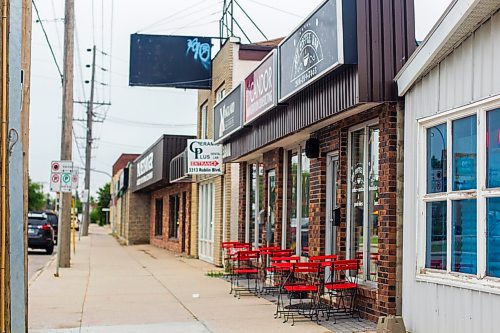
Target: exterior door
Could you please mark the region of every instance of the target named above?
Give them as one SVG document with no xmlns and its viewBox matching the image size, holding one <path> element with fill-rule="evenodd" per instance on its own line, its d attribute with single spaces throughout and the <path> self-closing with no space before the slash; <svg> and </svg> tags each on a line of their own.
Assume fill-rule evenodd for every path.
<svg viewBox="0 0 500 333">
<path fill-rule="evenodd" d="M 339 165 L 338 153 L 327 155 L 327 180 L 326 217 L 326 233 L 325 254 L 336 254 L 336 226 L 340 221 L 339 207 L 337 207 L 338 173 Z"/>
<path fill-rule="evenodd" d="M 199 188 L 199 245 L 198 254 L 200 259 L 212 263 L 214 254 L 214 214 L 215 198 L 214 183 L 207 183 L 205 184 L 201 184 Z"/>
<path fill-rule="evenodd" d="M 275 229 L 276 211 L 275 213 L 276 201 L 276 173 L 274 169 L 268 172 L 267 180 L 268 190 L 267 211 L 266 234 L 266 242 L 267 246 L 272 246 L 275 242 L 275 234 L 274 236 Z"/>
</svg>

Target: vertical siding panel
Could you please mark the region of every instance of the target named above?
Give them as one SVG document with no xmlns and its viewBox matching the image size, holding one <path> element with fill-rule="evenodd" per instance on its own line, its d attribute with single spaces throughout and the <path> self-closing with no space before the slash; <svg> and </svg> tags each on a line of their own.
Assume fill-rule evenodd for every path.
<svg viewBox="0 0 500 333">
<path fill-rule="evenodd" d="M 500 59 L 500 13 L 497 12 L 492 19 L 492 31 L 491 35 L 492 39 L 491 42 L 493 46 L 492 56 L 493 60 L 492 74 L 493 80 L 493 88 L 492 86 L 493 92 L 500 93 L 500 61 L 497 60 Z"/>
<path fill-rule="evenodd" d="M 482 87 L 481 94 L 483 96 L 487 96 L 491 94 L 492 90 L 492 71 L 491 71 L 493 59 L 492 54 L 493 47 L 491 43 L 492 42 L 491 31 L 491 20 L 489 20 L 479 29 L 480 35 L 480 43 L 479 48 L 481 49 L 482 61 L 481 60 L 482 66 L 481 76 L 482 81 L 481 86 Z"/>
<path fill-rule="evenodd" d="M 371 38 L 372 58 L 372 67 L 371 69 L 373 77 L 372 76 L 373 83 L 372 88 L 373 94 L 372 98 L 379 100 L 383 97 L 381 86 L 383 81 L 383 58 L 382 35 L 380 21 L 382 18 L 382 14 L 380 4 L 380 0 L 371 0 L 370 23 Z"/>
<path fill-rule="evenodd" d="M 480 31 L 476 31 L 471 38 L 473 38 L 473 80 L 474 84 L 473 85 L 473 100 L 477 100 L 481 95 L 482 87 L 481 88 L 482 80 L 482 54 L 481 56 L 482 51 L 480 47 L 478 47 L 478 41 L 480 38 Z"/>
<path fill-rule="evenodd" d="M 473 48 L 473 38 L 469 37 L 463 44 L 461 48 L 462 50 L 462 63 L 463 81 L 461 82 L 463 89 L 463 93 L 462 98 L 463 104 L 466 104 L 473 100 L 473 79 L 474 75 Z"/>
</svg>

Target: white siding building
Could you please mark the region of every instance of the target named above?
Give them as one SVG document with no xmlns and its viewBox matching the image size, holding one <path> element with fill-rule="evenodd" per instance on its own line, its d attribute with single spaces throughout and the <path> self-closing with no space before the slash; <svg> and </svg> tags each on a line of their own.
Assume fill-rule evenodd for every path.
<svg viewBox="0 0 500 333">
<path fill-rule="evenodd" d="M 405 96 L 405 164 L 403 274 L 403 314 L 407 330 L 414 333 L 500 332 L 500 21 L 500 0 L 454 0 L 450 6 L 396 78 L 400 96 Z"/>
</svg>

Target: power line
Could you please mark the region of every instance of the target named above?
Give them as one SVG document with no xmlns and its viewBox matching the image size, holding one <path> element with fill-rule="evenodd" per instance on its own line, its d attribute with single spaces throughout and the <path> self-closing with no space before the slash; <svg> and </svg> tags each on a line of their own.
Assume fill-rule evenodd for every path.
<svg viewBox="0 0 500 333">
<path fill-rule="evenodd" d="M 247 0 L 249 1 L 264 7 L 286 14 L 299 18 L 303 19 L 305 17 L 295 13 L 281 9 L 282 8 L 274 7 L 273 6 L 254 0 Z"/>
<path fill-rule="evenodd" d="M 62 82 L 63 78 L 63 75 L 59 65 L 52 46 L 49 39 L 44 26 L 40 17 L 38 9 L 34 0 L 32 0 L 32 3 L 39 21 L 41 27 L 43 32 L 49 48 L 53 59 L 56 66 Z"/>
<path fill-rule="evenodd" d="M 194 123 L 177 124 L 165 123 L 158 123 L 156 122 L 154 123 L 138 121 L 116 117 L 108 117 L 107 120 L 113 123 L 115 123 L 125 125 L 141 127 L 158 127 L 162 128 L 169 127 L 179 128 L 186 127 L 192 127 L 197 125 Z"/>
<path fill-rule="evenodd" d="M 184 25 L 180 27 L 174 28 L 174 30 L 172 30 L 172 34 L 180 30 L 190 26 L 197 22 L 202 18 L 198 17 L 197 18 Z M 208 15 L 204 15 L 203 18 L 205 18 L 211 17 L 216 15 L 219 14 L 220 10 L 216 10 L 218 11 L 213 12 Z"/>
<path fill-rule="evenodd" d="M 192 5 L 178 11 L 153 23 L 151 24 L 150 25 L 138 30 L 136 33 L 138 33 L 156 26 L 160 23 L 165 22 L 165 21 L 185 12 L 192 8 L 193 8 L 201 4 L 207 0 L 201 0 Z"/>
</svg>

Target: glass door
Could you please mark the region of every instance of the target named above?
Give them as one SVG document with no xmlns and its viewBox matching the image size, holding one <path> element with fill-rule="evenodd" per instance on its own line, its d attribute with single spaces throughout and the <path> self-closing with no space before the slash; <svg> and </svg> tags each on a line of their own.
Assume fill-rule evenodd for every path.
<svg viewBox="0 0 500 333">
<path fill-rule="evenodd" d="M 214 246 L 214 206 L 215 202 L 214 183 L 200 184 L 199 193 L 199 250 L 198 248 L 199 258 L 205 261 L 213 262 Z"/>
<path fill-rule="evenodd" d="M 339 162 L 338 153 L 335 153 L 327 156 L 327 187 L 326 216 L 326 235 L 325 254 L 336 254 L 336 226 L 338 226 L 340 222 L 340 209 L 337 205 L 338 177 Z"/>
</svg>

